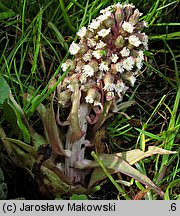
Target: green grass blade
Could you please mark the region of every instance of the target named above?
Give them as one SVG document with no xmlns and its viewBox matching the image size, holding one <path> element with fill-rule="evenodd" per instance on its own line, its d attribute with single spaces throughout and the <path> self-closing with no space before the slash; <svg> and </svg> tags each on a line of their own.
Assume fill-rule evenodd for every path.
<svg viewBox="0 0 180 216">
<path fill-rule="evenodd" d="M 142 134 L 143 134 L 149 137 L 149 138 L 154 139 L 158 141 L 162 141 L 163 139 L 163 138 L 158 136 L 158 135 L 153 134 L 144 130 L 138 129 L 140 128 L 135 128 L 136 130 Z"/>
<path fill-rule="evenodd" d="M 64 38 L 55 25 L 51 22 L 49 22 L 48 25 L 55 33 L 57 38 L 59 42 L 65 50 L 67 53 L 68 49 L 68 44 L 66 43 Z"/>
<path fill-rule="evenodd" d="M 72 24 L 69 18 L 69 16 L 66 11 L 64 4 L 64 1 L 63 0 L 59 0 L 59 2 L 62 12 L 62 14 L 64 18 L 67 23 L 67 24 L 72 31 L 75 32 L 76 32 L 76 30 Z"/>
<path fill-rule="evenodd" d="M 40 9 L 39 16 L 37 18 L 37 27 L 36 31 L 37 31 L 34 36 L 34 48 L 35 46 L 34 51 L 33 64 L 31 69 L 31 73 L 33 77 L 34 75 L 36 70 L 38 57 L 39 55 L 40 43 L 41 39 L 41 35 L 42 21 L 42 12 Z"/>
<path fill-rule="evenodd" d="M 106 175 L 115 187 L 116 187 L 120 194 L 122 194 L 126 200 L 130 200 L 130 198 L 120 186 L 113 178 L 107 169 L 104 165 L 103 163 L 98 157 L 94 151 L 91 153 L 91 154 L 95 160 L 100 166 L 103 170 Z"/>
<path fill-rule="evenodd" d="M 0 15 L 0 21 L 6 19 L 13 17 L 17 14 L 16 13 L 12 11 L 7 11 L 9 12 L 1 12 Z"/>
</svg>

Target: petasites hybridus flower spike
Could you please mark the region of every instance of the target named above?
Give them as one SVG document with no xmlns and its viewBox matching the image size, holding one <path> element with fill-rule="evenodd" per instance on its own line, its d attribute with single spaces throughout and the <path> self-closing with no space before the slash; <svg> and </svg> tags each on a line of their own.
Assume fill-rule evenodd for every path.
<svg viewBox="0 0 180 216">
<path fill-rule="evenodd" d="M 135 84 L 136 78 L 143 66 L 144 55 L 143 51 L 148 48 L 148 36 L 140 31 L 145 27 L 147 27 L 147 23 L 143 21 L 139 21 L 139 18 L 142 14 L 131 4 L 123 4 L 118 3 L 100 11 L 100 15 L 96 18 L 86 27 L 82 27 L 77 33 L 78 41 L 71 44 L 69 48 L 69 52 L 74 58 L 68 59 L 61 66 L 63 71 L 67 71 L 67 75 L 59 86 L 58 91 L 58 109 L 63 109 L 67 117 L 64 123 L 58 118 L 58 122 L 69 127 L 68 128 L 66 139 L 65 148 L 71 151 L 71 156 L 65 158 L 65 173 L 73 183 L 83 182 L 85 178 L 85 171 L 74 168 L 74 164 L 78 161 L 84 160 L 86 156 L 85 153 L 85 144 L 87 140 L 93 145 L 93 140 L 97 131 L 104 123 L 109 116 L 118 111 L 118 105 L 122 100 L 124 95 L 129 88 Z"/>
<path fill-rule="evenodd" d="M 148 49 L 148 38 L 146 34 L 139 31 L 148 26 L 145 21 L 139 21 L 139 17 L 143 14 L 131 4 L 123 4 L 118 3 L 108 7 L 100 11 L 101 14 L 86 27 L 82 27 L 77 33 L 79 39 L 79 43 L 72 42 L 69 49 L 70 54 L 74 55 L 74 60 L 67 59 L 67 61 L 61 65 L 64 72 L 70 65 L 70 67 L 67 78 L 75 83 L 79 82 L 82 93 L 83 92 L 81 100 L 85 101 L 93 106 L 94 102 L 100 104 L 105 103 L 107 99 L 113 101 L 113 105 L 117 101 L 122 100 L 124 94 L 129 87 L 135 85 L 136 77 L 143 66 L 144 55 L 143 51 Z M 62 91 L 66 91 L 70 84 L 72 88 L 71 91 L 73 94 L 73 83 L 69 82 L 68 85 L 63 85 Z M 99 96 L 97 101 L 94 96 L 89 96 L 92 90 L 97 92 Z M 108 84 L 107 80 L 107 76 L 112 81 Z M 119 86 L 119 82 L 123 88 L 118 88 L 115 86 Z M 77 72 L 77 76 L 73 74 Z M 91 90 L 88 91 L 87 86 Z M 77 78 L 76 82 L 73 80 Z"/>
</svg>

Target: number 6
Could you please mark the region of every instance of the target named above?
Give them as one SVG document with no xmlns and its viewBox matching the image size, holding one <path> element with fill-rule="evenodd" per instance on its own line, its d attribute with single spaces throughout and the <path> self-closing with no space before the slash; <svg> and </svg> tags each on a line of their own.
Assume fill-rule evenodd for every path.
<svg viewBox="0 0 180 216">
<path fill-rule="evenodd" d="M 171 206 L 171 211 L 176 211 L 176 203 L 172 203 Z"/>
</svg>

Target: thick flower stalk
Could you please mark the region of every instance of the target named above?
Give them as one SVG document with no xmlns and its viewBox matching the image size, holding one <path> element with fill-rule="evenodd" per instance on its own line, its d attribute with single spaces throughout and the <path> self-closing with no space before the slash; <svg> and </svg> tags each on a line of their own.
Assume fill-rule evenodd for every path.
<svg viewBox="0 0 180 216">
<path fill-rule="evenodd" d="M 101 127 L 110 112 L 116 112 L 117 108 L 117 103 L 121 102 L 125 93 L 130 87 L 134 85 L 136 78 L 143 66 L 144 55 L 143 51 L 148 49 L 148 36 L 140 31 L 145 27 L 147 27 L 147 23 L 143 21 L 139 21 L 139 17 L 143 14 L 131 4 L 127 4 L 123 5 L 119 3 L 100 11 L 101 14 L 86 27 L 82 27 L 77 33 L 79 39 L 78 43 L 72 42 L 69 49 L 70 54 L 74 56 L 73 60 L 68 58 L 62 65 L 62 71 L 69 70 L 66 77 L 58 88 L 58 98 L 59 106 L 66 109 L 70 108 L 70 112 L 66 122 L 62 123 L 60 119 L 57 121 L 69 127 L 66 138 L 66 143 L 65 148 L 71 151 L 71 156 L 65 158 L 65 174 L 69 177 L 72 182 L 76 183 L 83 182 L 85 175 L 84 171 L 75 168 L 75 162 L 83 160 L 85 156 L 85 149 L 87 145 L 92 145 L 91 141 L 97 129 Z M 87 131 L 93 133 L 87 135 Z"/>
</svg>

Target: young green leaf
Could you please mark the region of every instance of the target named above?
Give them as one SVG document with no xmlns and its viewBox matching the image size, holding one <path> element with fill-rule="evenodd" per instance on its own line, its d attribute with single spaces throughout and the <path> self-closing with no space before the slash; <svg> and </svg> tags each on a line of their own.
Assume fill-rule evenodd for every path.
<svg viewBox="0 0 180 216">
<path fill-rule="evenodd" d="M 6 81 L 0 73 L 0 107 L 1 109 L 4 102 L 8 97 L 10 90 L 10 88 Z"/>
</svg>

